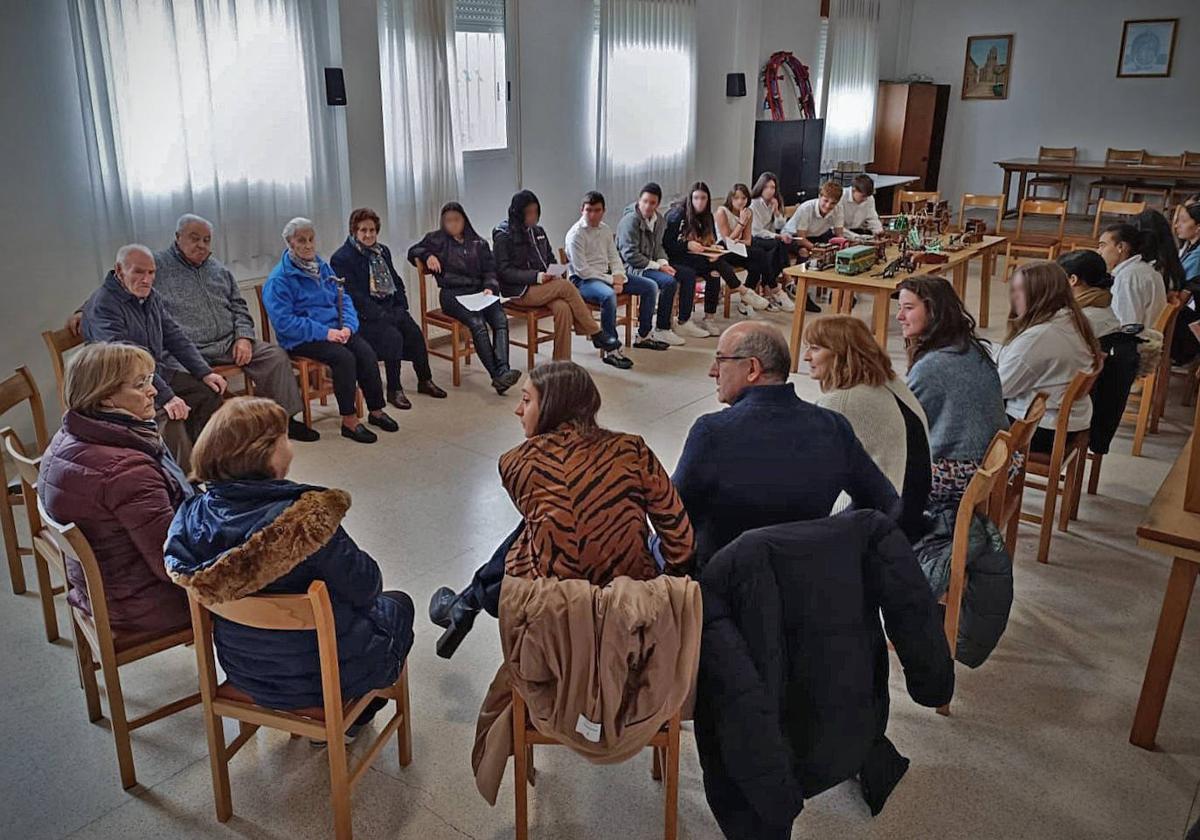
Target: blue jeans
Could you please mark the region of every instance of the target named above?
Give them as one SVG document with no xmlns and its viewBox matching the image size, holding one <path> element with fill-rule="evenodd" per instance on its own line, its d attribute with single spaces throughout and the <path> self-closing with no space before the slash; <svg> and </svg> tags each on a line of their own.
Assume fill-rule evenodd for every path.
<svg viewBox="0 0 1200 840">
<path fill-rule="evenodd" d="M 627 287 L 631 287 L 643 280 L 652 282 L 658 295 L 657 306 L 657 328 L 661 330 L 670 330 L 672 326 L 671 319 L 675 294 L 677 287 L 677 278 L 659 270 L 629 271 L 627 275 Z M 653 297 L 649 298 L 652 304 L 648 311 L 646 294 L 641 295 L 639 334 L 643 336 L 650 332 L 651 324 L 650 320 L 654 313 Z"/>
<path fill-rule="evenodd" d="M 581 296 L 586 302 L 597 304 L 601 307 L 601 328 L 605 335 L 612 337 L 618 337 L 616 327 L 616 295 L 611 285 L 600 279 L 586 279 L 574 274 L 570 278 L 579 291 Z"/>
</svg>

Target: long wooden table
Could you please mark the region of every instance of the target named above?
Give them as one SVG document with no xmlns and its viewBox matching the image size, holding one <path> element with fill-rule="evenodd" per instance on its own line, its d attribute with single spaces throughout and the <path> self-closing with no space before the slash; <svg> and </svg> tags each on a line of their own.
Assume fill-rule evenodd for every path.
<svg viewBox="0 0 1200 840">
<path fill-rule="evenodd" d="M 1027 179 L 1029 174 L 1050 174 L 1072 176 L 1088 176 L 1118 180 L 1137 181 L 1141 180 L 1162 181 L 1176 185 L 1183 183 L 1200 183 L 1200 167 L 1168 166 L 1155 166 L 1135 164 L 1107 163 L 1103 161 L 1076 161 L 1072 163 L 1060 161 L 1040 161 L 1036 158 L 1015 158 L 994 162 L 1003 169 L 1003 193 L 1005 197 L 1005 215 L 1015 214 L 1021 200 L 1025 196 Z M 1020 176 L 1015 205 L 1009 207 L 1008 199 L 1013 173 Z"/>
<path fill-rule="evenodd" d="M 1187 511 L 1183 506 L 1192 447 L 1196 445 L 1194 433 L 1157 493 L 1137 531 L 1139 545 L 1170 556 L 1173 560 L 1152 648 L 1150 653 L 1129 739 L 1133 745 L 1152 750 L 1182 634 L 1200 567 L 1200 514 Z"/>
<path fill-rule="evenodd" d="M 833 269 L 810 271 L 800 265 L 785 268 L 784 273 L 797 282 L 796 304 L 790 338 L 793 372 L 797 371 L 800 357 L 800 343 L 805 316 L 804 302 L 810 286 L 831 288 L 842 292 L 842 300 L 851 302 L 840 309 L 848 313 L 855 294 L 874 297 L 872 314 L 873 332 L 878 343 L 886 350 L 888 326 L 890 318 L 890 297 L 901 281 L 911 276 L 948 275 L 959 297 L 965 299 L 969 262 L 974 259 L 981 259 L 981 279 L 979 319 L 980 326 L 987 327 L 990 298 L 990 282 L 999 249 L 1008 241 L 1004 236 L 985 236 L 981 242 L 954 252 L 947 252 L 947 263 L 920 265 L 912 274 L 903 272 L 890 279 L 879 276 L 886 264 L 900 255 L 898 246 L 889 246 L 887 261 L 876 265 L 872 270 L 858 275 L 839 274 Z"/>
</svg>

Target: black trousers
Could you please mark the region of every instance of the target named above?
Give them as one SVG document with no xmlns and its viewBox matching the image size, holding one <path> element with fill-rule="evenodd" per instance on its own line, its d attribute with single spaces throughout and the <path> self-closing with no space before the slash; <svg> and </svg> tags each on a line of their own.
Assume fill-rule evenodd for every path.
<svg viewBox="0 0 1200 840">
<path fill-rule="evenodd" d="M 401 390 L 401 360 L 411 361 L 419 383 L 432 380 L 428 350 L 420 328 L 407 309 L 395 304 L 393 295 L 387 303 L 378 303 L 384 315 L 380 318 L 362 322 L 360 330 L 364 338 L 370 343 L 376 354 L 384 363 L 387 380 L 386 387 L 389 392 Z"/>
<path fill-rule="evenodd" d="M 369 411 L 381 411 L 385 403 L 377 356 L 371 346 L 361 335 L 355 333 L 345 345 L 327 341 L 305 342 L 290 349 L 291 354 L 307 357 L 328 365 L 331 370 L 335 397 L 342 417 L 356 415 L 355 388 L 361 388 Z"/>
<path fill-rule="evenodd" d="M 769 289 L 778 286 L 783 269 L 789 265 L 789 249 L 779 238 L 759 237 L 752 238 L 749 250 L 750 254 L 758 252 L 767 264 L 766 270 L 768 279 L 764 283 Z"/>
<path fill-rule="evenodd" d="M 710 261 L 707 257 L 690 253 L 677 260 L 671 260 L 677 269 L 681 266 L 685 266 L 693 270 L 696 274 L 705 278 L 704 308 L 706 314 L 711 315 L 716 313 L 720 298 L 720 290 L 722 280 L 732 290 L 738 288 L 741 284 L 734 267 L 723 257 L 715 261 Z M 680 319 L 683 320 L 682 297 Z M 682 295 L 683 284 L 681 281 L 680 287 Z M 691 293 L 694 297 L 694 282 Z"/>
<path fill-rule="evenodd" d="M 775 253 L 775 249 L 756 246 L 753 241 L 747 249 L 747 257 L 742 257 L 735 254 L 731 254 L 723 258 L 736 268 L 743 268 L 747 270 L 746 286 L 751 289 L 755 289 L 761 284 L 767 288 L 773 289 L 778 286 Z"/>
<path fill-rule="evenodd" d="M 1030 451 L 1040 453 L 1050 453 L 1053 449 L 1055 434 L 1055 430 L 1040 427 L 1035 430 L 1030 442 Z M 1008 416 L 1007 418 L 1010 426 L 1018 419 Z"/>
<path fill-rule="evenodd" d="M 443 312 L 467 326 L 471 333 L 477 355 L 493 379 L 509 371 L 509 346 L 507 317 L 502 306 L 497 303 L 477 312 L 471 311 L 459 304 L 456 296 L 453 292 L 443 289 L 438 296 Z"/>
<path fill-rule="evenodd" d="M 494 617 L 498 617 L 500 590 L 504 578 L 507 553 L 523 531 L 524 525 L 523 519 L 497 548 L 490 559 L 476 571 L 470 583 L 458 596 L 473 609 L 484 609 Z"/>
</svg>

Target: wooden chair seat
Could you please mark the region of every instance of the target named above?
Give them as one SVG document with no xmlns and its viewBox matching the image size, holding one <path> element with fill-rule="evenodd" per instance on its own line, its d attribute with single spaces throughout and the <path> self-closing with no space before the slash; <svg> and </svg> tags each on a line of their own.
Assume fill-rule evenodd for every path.
<svg viewBox="0 0 1200 840">
<path fill-rule="evenodd" d="M 1013 239 L 1010 244 L 1013 250 L 1025 248 L 1044 250 L 1044 249 L 1057 247 L 1061 242 L 1061 238 L 1053 234 L 1047 234 L 1032 232 L 1024 232 L 1019 239 Z"/>
<path fill-rule="evenodd" d="M 524 322 L 527 329 L 524 342 L 510 333 L 510 344 L 527 349 L 527 370 L 532 370 L 536 365 L 536 356 L 539 344 L 546 340 L 553 340 L 555 330 L 543 328 L 540 323 L 545 319 L 553 319 L 553 312 L 547 306 L 523 306 L 517 301 L 509 301 L 502 304 L 507 316 Z"/>
<path fill-rule="evenodd" d="M 446 314 L 442 308 L 429 308 L 427 285 L 432 276 L 427 270 L 423 260 L 418 259 L 416 263 L 422 333 L 428 347 L 428 354 L 451 362 L 452 368 L 452 382 L 455 387 L 461 387 L 461 370 L 460 361 L 470 366 L 474 348 L 470 331 L 464 324 Z M 451 346 L 448 353 L 437 348 L 430 340 L 429 330 L 431 326 L 448 332 Z"/>
<path fill-rule="evenodd" d="M 182 644 L 190 644 L 192 640 L 192 628 L 189 624 L 162 631 L 147 631 L 123 633 L 114 630 L 113 637 L 114 650 L 117 654 L 118 664 L 123 664 L 127 661 L 134 661 L 152 653 Z M 82 623 L 86 623 L 90 632 L 94 633 L 94 624 L 89 616 L 77 610 L 76 619 Z"/>
<path fill-rule="evenodd" d="M 232 815 L 229 762 L 262 726 L 325 742 L 330 772 L 330 792 L 336 840 L 350 840 L 353 836 L 350 795 L 392 736 L 397 736 L 399 766 L 407 767 L 413 758 L 407 662 L 403 664 L 395 683 L 348 702 L 342 697 L 336 631 L 329 593 L 323 581 L 313 581 L 303 595 L 255 595 L 217 605 L 201 605 L 192 591 L 188 593 L 203 706 L 217 821 L 226 823 Z M 285 711 L 259 706 L 246 693 L 226 683 L 218 684 L 213 639 L 213 614 L 235 624 L 278 632 L 305 632 L 314 635 L 319 658 L 323 701 L 322 706 Z M 371 701 L 378 697 L 394 701 L 395 712 L 356 764 L 349 764 L 344 735 Z M 239 733 L 232 742 L 226 743 L 222 718 L 238 720 Z"/>
<path fill-rule="evenodd" d="M 1052 462 L 1052 453 L 1048 452 L 1030 451 L 1027 456 L 1027 462 L 1031 472 L 1041 476 L 1045 475 Z M 1089 434 L 1087 429 L 1068 434 L 1067 443 L 1068 448 L 1078 447 Z"/>
</svg>

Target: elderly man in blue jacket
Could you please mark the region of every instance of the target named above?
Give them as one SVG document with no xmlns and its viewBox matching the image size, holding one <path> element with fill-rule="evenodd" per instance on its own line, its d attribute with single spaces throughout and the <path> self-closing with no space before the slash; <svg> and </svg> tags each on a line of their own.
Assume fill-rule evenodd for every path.
<svg viewBox="0 0 1200 840">
<path fill-rule="evenodd" d="M 843 416 L 800 399 L 787 379 L 790 367 L 790 352 L 781 332 L 770 323 L 746 321 L 730 327 L 721 335 L 709 373 L 716 381 L 718 399 L 730 408 L 700 417 L 690 431 L 673 478 L 696 533 L 696 563 L 700 566 L 743 532 L 759 527 L 827 517 L 840 492 L 848 493 L 855 507 L 881 510 L 896 519 L 901 504 L 895 489 L 867 453 Z"/>
<path fill-rule="evenodd" d="M 227 381 L 213 370 L 169 313 L 154 289 L 156 265 L 153 253 L 145 245 L 129 244 L 118 250 L 115 267 L 83 306 L 82 334 L 87 342 L 127 342 L 143 347 L 156 359 L 153 384 L 156 391 L 157 423 L 168 447 L 185 472 L 189 469 L 192 444 L 220 403 Z"/>
</svg>

